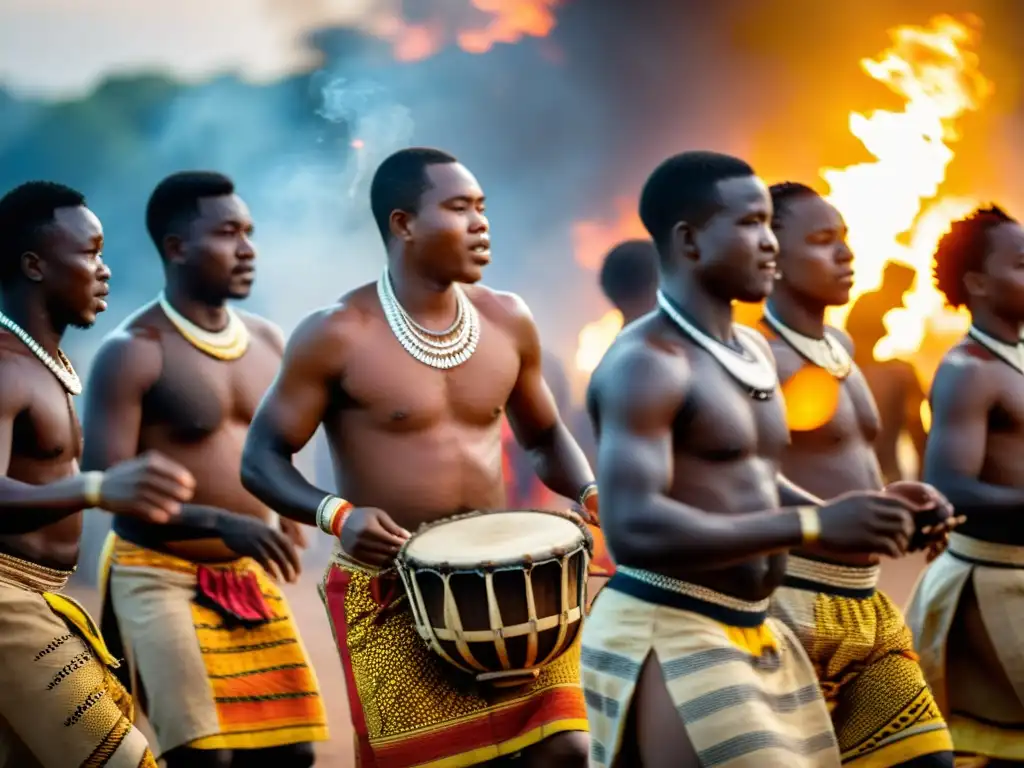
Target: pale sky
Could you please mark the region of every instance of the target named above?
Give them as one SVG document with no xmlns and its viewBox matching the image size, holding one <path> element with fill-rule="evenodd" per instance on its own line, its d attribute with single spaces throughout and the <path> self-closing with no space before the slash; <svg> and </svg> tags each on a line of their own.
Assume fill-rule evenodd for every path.
<svg viewBox="0 0 1024 768">
<path fill-rule="evenodd" d="M 186 80 L 217 73 L 236 72 L 255 80 L 271 79 L 304 67 L 311 59 L 298 45 L 303 33 L 326 22 L 354 24 L 385 11 L 392 4 L 384 0 L 0 0 L 0 84 L 20 93 L 70 97 L 85 93 L 111 72 L 167 70 Z"/>
</svg>

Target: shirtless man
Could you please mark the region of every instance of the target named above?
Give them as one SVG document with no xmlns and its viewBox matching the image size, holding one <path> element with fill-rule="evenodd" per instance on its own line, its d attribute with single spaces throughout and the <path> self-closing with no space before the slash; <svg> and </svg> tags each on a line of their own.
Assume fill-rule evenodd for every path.
<svg viewBox="0 0 1024 768">
<path fill-rule="evenodd" d="M 931 563 L 919 581 L 906 614 L 925 675 L 949 724 L 956 752 L 980 756 L 975 765 L 1021 765 L 1024 761 L 1024 648 L 1020 640 L 1024 627 L 1024 532 L 1020 515 L 1024 502 L 1024 354 L 1020 340 L 1024 322 L 1024 228 L 997 207 L 982 209 L 954 224 L 939 243 L 934 259 L 935 281 L 951 306 L 969 308 L 973 322 L 967 336 L 946 355 L 936 374 L 931 393 L 932 425 L 925 456 L 924 479 L 939 488 L 968 520 L 950 539 L 948 550 Z"/>
<path fill-rule="evenodd" d="M 834 552 L 902 553 L 913 530 L 909 502 L 866 491 L 823 504 L 784 479 L 779 470 L 789 435 L 768 343 L 755 330 L 732 323 L 733 301 L 761 302 L 773 287 L 777 244 L 770 227 L 772 208 L 768 191 L 749 165 L 739 159 L 709 152 L 687 152 L 664 161 L 644 184 L 639 212 L 660 253 L 659 311 L 624 328 L 592 377 L 587 399 L 599 442 L 598 476 L 603 487 L 603 528 L 618 566 L 583 629 L 582 667 L 591 727 L 591 765 L 653 768 L 727 764 L 732 768 L 838 766 L 840 760 L 830 719 L 811 664 L 793 633 L 767 614 L 769 597 L 783 579 L 787 549 L 812 542 Z"/>
<path fill-rule="evenodd" d="M 505 411 L 521 445 L 532 455 L 539 478 L 560 496 L 596 502 L 591 469 L 560 418 L 543 376 L 537 327 L 521 298 L 478 285 L 491 254 L 483 192 L 473 175 L 452 156 L 434 149 L 405 149 L 383 161 L 371 184 L 371 208 L 387 248 L 387 266 L 380 281 L 359 287 L 302 322 L 288 343 L 282 369 L 259 409 L 248 436 L 242 464 L 245 487 L 282 513 L 340 535 L 341 543 L 322 588 L 345 670 L 360 760 L 383 768 L 441 761 L 454 767 L 478 764 L 523 750 L 524 766 L 584 766 L 587 758 L 586 711 L 579 683 L 578 645 L 542 670 L 535 682 L 502 695 L 464 678 L 429 650 L 418 634 L 391 562 L 403 543 L 418 526 L 469 510 L 500 509 L 506 505 L 501 462 L 500 424 Z M 322 423 L 331 442 L 337 485 L 346 502 L 309 484 L 290 462 Z"/>
<path fill-rule="evenodd" d="M 796 484 L 821 498 L 832 498 L 848 492 L 881 490 L 884 485 L 873 443 L 879 432 L 879 417 L 869 387 L 853 359 L 849 337 L 824 323 L 826 307 L 846 305 L 853 282 L 853 256 L 846 242 L 847 228 L 840 213 L 808 186 L 790 182 L 772 186 L 773 228 L 779 244 L 777 281 L 766 306 L 760 329 L 768 338 L 777 364 L 792 437 L 782 459 L 782 473 Z M 897 606 L 876 588 L 879 572 L 876 556 L 831 554 L 797 551 L 788 560 L 786 582 L 772 597 L 772 613 L 793 630 L 811 657 L 831 711 L 844 764 L 867 768 L 890 768 L 894 766 L 953 767 L 952 742 L 913 653 L 913 639 Z M 934 491 L 915 482 L 887 486 L 888 491 L 936 495 Z M 942 499 L 943 513 L 949 516 L 949 505 Z"/>
<path fill-rule="evenodd" d="M 114 768 L 157 768 L 144 736 L 133 727 L 134 711 L 130 697 L 110 670 L 118 666 L 83 608 L 60 592 L 77 565 L 84 508 L 100 505 L 119 513 L 157 521 L 168 521 L 190 497 L 194 481 L 184 468 L 157 454 L 148 454 L 99 473 L 78 473 L 82 434 L 71 398 L 81 392 L 81 383 L 59 346 L 67 326 L 89 328 L 105 308 L 110 272 L 102 259 L 103 234 L 100 222 L 77 191 L 51 182 L 28 182 L 0 198 L 0 507 L 4 510 L 0 523 L 0 765 L 4 768 L 75 768 L 86 765 Z"/>
<path fill-rule="evenodd" d="M 272 511 L 242 488 L 239 472 L 246 430 L 259 402 L 279 368 L 284 343 L 279 329 L 264 319 L 229 308 L 225 302 L 248 297 L 254 280 L 253 223 L 231 180 L 217 173 L 187 172 L 170 175 L 155 188 L 146 210 L 147 227 L 162 259 L 167 282 L 160 296 L 134 313 L 104 341 L 93 364 L 86 405 L 84 466 L 99 470 L 153 448 L 186 465 L 196 479 L 195 496 L 171 525 L 155 525 L 117 516 L 103 569 L 109 573 L 109 602 L 116 620 L 103 629 L 108 638 L 120 633 L 145 693 L 146 710 L 169 768 L 241 767 L 305 768 L 313 764 L 312 741 L 326 739 L 326 719 L 315 678 L 281 592 L 267 572 L 294 582 L 300 566 L 293 542 L 302 543 L 297 522 L 283 523 L 284 536 L 273 528 Z"/>
</svg>

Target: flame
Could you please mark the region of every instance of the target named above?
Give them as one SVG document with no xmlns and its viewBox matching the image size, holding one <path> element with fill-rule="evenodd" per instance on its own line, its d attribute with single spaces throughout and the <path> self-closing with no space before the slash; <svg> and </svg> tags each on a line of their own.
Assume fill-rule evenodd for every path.
<svg viewBox="0 0 1024 768">
<path fill-rule="evenodd" d="M 554 27 L 556 22 L 553 9 L 559 0 L 472 0 L 473 6 L 483 12 L 493 15 L 493 19 L 483 28 L 462 30 L 457 36 L 458 43 L 463 50 L 477 54 L 486 52 L 496 43 L 515 43 L 524 36 L 546 37 Z"/>
<path fill-rule="evenodd" d="M 947 15 L 934 17 L 927 27 L 900 26 L 889 32 L 894 44 L 877 58 L 860 61 L 866 73 L 905 100 L 902 111 L 876 110 L 869 115 L 850 113 L 849 129 L 877 160 L 820 172 L 830 188 L 828 199 L 843 213 L 850 230 L 850 245 L 856 256 L 857 277 L 850 300 L 879 287 L 886 261 L 902 262 L 916 270 L 919 279 L 905 297 L 905 308 L 890 311 L 883 320 L 888 333 L 875 347 L 875 357 L 880 360 L 916 353 L 928 332 L 940 328 L 961 331 L 966 327 L 965 315 L 947 309 L 931 278 L 932 255 L 940 237 L 947 231 L 951 222 L 977 207 L 973 200 L 936 197 L 954 153 L 950 146 L 960 138 L 955 123 L 966 112 L 978 110 L 994 89 L 992 83 L 981 74 L 974 49 L 979 39 L 980 20 L 972 16 L 962 23 Z M 841 325 L 850 310 L 850 305 L 830 310 L 829 321 Z"/>
<path fill-rule="evenodd" d="M 575 222 L 572 227 L 572 238 L 574 258 L 579 265 L 590 270 L 599 270 L 605 256 L 613 247 L 627 240 L 650 238 L 641 221 L 636 208 L 636 203 L 628 198 L 621 197 L 614 200 L 615 214 L 611 220 L 590 219 Z"/>
<path fill-rule="evenodd" d="M 572 231 L 573 254 L 577 263 L 584 268 L 595 272 L 600 269 L 604 257 L 612 248 L 626 240 L 645 239 L 649 236 L 640 219 L 634 202 L 627 197 L 617 198 L 614 204 L 615 212 L 610 220 L 591 219 L 578 221 L 573 224 Z M 620 312 L 612 309 L 598 319 L 585 325 L 578 334 L 578 344 L 575 356 L 575 368 L 580 373 L 590 376 L 623 326 L 623 318 Z"/>
<path fill-rule="evenodd" d="M 613 309 L 607 312 L 597 320 L 586 324 L 581 330 L 578 336 L 578 344 L 575 356 L 575 366 L 578 371 L 585 374 L 589 374 L 593 372 L 623 326 L 623 315 L 617 310 Z"/>
<path fill-rule="evenodd" d="M 399 6 L 374 17 L 368 27 L 370 33 L 391 43 L 394 57 L 401 61 L 416 61 L 431 57 L 453 38 L 462 49 L 470 53 L 479 54 L 485 53 L 497 43 L 516 43 L 524 37 L 546 37 L 556 25 L 554 10 L 561 0 L 469 0 L 464 4 L 466 12 L 489 17 L 482 25 L 452 25 L 439 18 L 432 18 L 422 23 L 412 23 L 403 18 Z"/>
</svg>

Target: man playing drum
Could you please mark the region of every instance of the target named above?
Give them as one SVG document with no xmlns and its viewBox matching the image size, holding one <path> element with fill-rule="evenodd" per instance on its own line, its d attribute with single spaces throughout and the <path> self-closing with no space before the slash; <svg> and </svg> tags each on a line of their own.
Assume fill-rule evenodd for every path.
<svg viewBox="0 0 1024 768">
<path fill-rule="evenodd" d="M 519 441 L 533 456 L 539 477 L 557 494 L 590 502 L 596 489 L 585 457 L 564 426 L 541 374 L 541 351 L 536 327 L 522 299 L 477 285 L 491 256 L 483 193 L 473 175 L 449 154 L 431 149 L 404 149 L 384 161 L 372 181 L 371 206 L 389 253 L 384 275 L 302 321 L 288 343 L 281 371 L 258 410 L 247 437 L 242 468 L 244 485 L 283 515 L 318 524 L 342 540 L 322 587 L 345 672 L 360 761 L 377 767 L 434 764 L 465 767 L 522 752 L 525 765 L 585 766 L 587 757 L 586 712 L 579 680 L 578 644 L 542 670 L 534 682 L 508 690 L 482 685 L 433 654 L 420 638 L 392 562 L 404 543 L 420 525 L 469 511 L 502 508 L 505 498 L 501 467 L 500 424 L 505 408 Z M 329 438 L 342 500 L 307 483 L 290 461 L 322 423 Z"/>
<path fill-rule="evenodd" d="M 778 245 L 770 227 L 772 209 L 768 190 L 745 161 L 709 152 L 690 152 L 666 160 L 646 182 L 639 214 L 659 249 L 660 262 L 659 312 L 640 318 L 620 333 L 591 379 L 587 401 L 599 443 L 598 472 L 605 489 L 604 530 L 618 566 L 583 629 L 582 667 L 591 727 L 591 766 L 695 766 L 832 768 L 841 764 L 834 733 L 811 663 L 794 635 L 781 623 L 766 617 L 769 597 L 783 579 L 787 549 L 816 542 L 829 551 L 898 554 L 906 549 L 914 527 L 909 501 L 877 493 L 851 493 L 824 505 L 782 479 L 778 468 L 789 437 L 775 369 L 767 342 L 755 330 L 733 324 L 732 302 L 760 302 L 771 292 Z"/>
</svg>

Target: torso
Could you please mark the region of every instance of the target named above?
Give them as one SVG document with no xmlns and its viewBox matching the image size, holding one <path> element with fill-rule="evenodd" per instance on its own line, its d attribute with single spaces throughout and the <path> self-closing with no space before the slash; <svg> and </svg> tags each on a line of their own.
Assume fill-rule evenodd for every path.
<svg viewBox="0 0 1024 768">
<path fill-rule="evenodd" d="M 501 419 L 518 377 L 521 359 L 517 339 L 509 327 L 507 312 L 497 295 L 485 288 L 469 287 L 466 292 L 480 313 L 482 326 L 479 345 L 469 361 L 445 372 L 416 361 L 399 344 L 382 313 L 373 284 L 351 293 L 345 301 L 355 320 L 347 341 L 343 376 L 334 393 L 334 401 L 323 421 L 333 457 L 338 493 L 356 505 L 382 508 L 407 530 L 414 531 L 422 523 L 470 510 L 503 508 L 506 502 L 502 472 Z"/>
<path fill-rule="evenodd" d="M 126 331 L 146 337 L 159 345 L 162 364 L 159 378 L 143 398 L 138 453 L 155 449 L 185 466 L 197 480 L 192 504 L 215 507 L 268 521 L 272 519 L 270 510 L 242 487 L 240 476 L 241 456 L 248 428 L 258 405 L 277 372 L 281 361 L 281 351 L 270 338 L 266 321 L 239 312 L 250 331 L 250 341 L 246 352 L 238 359 L 226 361 L 213 358 L 194 347 L 171 324 L 157 306 L 143 310 L 127 324 Z M 174 553 L 193 559 L 215 559 L 231 557 L 231 553 L 208 541 L 176 541 L 165 546 Z"/>
<path fill-rule="evenodd" d="M 996 403 L 989 413 L 983 466 L 978 479 L 989 484 L 1014 488 L 1024 488 L 1024 461 L 1020 460 L 1024 452 L 1024 376 L 1006 363 L 997 359 L 973 341 L 964 341 L 948 353 L 936 374 L 936 380 L 943 375 L 947 360 L 970 355 L 973 359 L 970 363 L 984 365 L 986 380 L 996 391 Z M 1005 519 L 993 515 L 987 522 L 984 516 L 971 517 L 957 529 L 959 533 L 988 541 L 1024 543 L 1024 533 L 1017 524 L 1008 527 Z"/>
<path fill-rule="evenodd" d="M 6 332 L 0 332 L 0 359 L 4 364 L 17 365 L 20 373 L 31 382 L 32 400 L 30 406 L 17 417 L 14 423 L 10 465 L 6 475 L 11 479 L 31 484 L 43 485 L 77 474 L 82 450 L 82 431 L 72 403 L 64 387 L 21 341 Z M 65 517 L 55 523 L 30 532 L 0 535 L 0 550 L 53 568 L 70 569 L 76 565 L 82 528 L 82 512 Z"/>
<path fill-rule="evenodd" d="M 878 490 L 884 485 L 874 446 L 880 430 L 880 418 L 870 389 L 862 372 L 855 364 L 845 380 L 822 381 L 820 386 L 829 386 L 833 381 L 838 390 L 837 401 L 831 415 L 821 414 L 822 426 L 804 430 L 790 429 L 790 444 L 782 458 L 782 472 L 792 482 L 826 501 L 847 492 Z M 787 386 L 797 374 L 815 368 L 816 378 L 827 373 L 806 360 L 781 338 L 770 336 L 769 341 L 777 363 L 784 397 L 794 397 Z M 872 555 L 829 555 L 826 559 L 817 554 L 800 551 L 801 556 L 855 565 L 865 565 L 878 561 Z M 830 400 L 822 396 L 818 402 Z"/>
<path fill-rule="evenodd" d="M 709 353 L 668 325 L 669 321 L 655 315 L 633 331 L 642 333 L 651 346 L 662 350 L 690 369 L 691 390 L 673 423 L 673 463 L 670 496 L 682 503 L 716 514 L 739 514 L 778 508 L 779 500 L 776 476 L 789 437 L 780 392 L 765 402 L 752 399 Z M 784 574 L 785 554 L 755 558 L 738 566 L 717 570 L 688 571 L 685 564 L 662 572 L 666 575 L 700 585 L 752 602 L 766 598 L 780 585 Z M 616 386 L 611 380 L 601 386 Z"/>
</svg>

